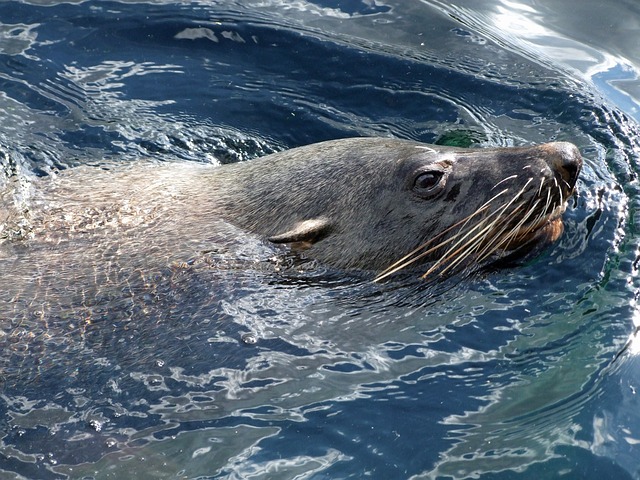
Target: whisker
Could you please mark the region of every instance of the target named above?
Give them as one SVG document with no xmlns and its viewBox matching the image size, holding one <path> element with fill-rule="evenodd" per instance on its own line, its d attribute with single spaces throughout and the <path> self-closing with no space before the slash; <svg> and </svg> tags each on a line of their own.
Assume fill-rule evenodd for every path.
<svg viewBox="0 0 640 480">
<path fill-rule="evenodd" d="M 447 228 L 397 261 L 382 272 L 373 281 L 378 282 L 391 275 L 425 257 L 434 251 L 451 242 L 464 232 L 464 228 L 471 219 L 476 216 L 487 210 L 491 203 L 502 195 L 508 192 L 508 189 L 504 189 L 488 200 L 475 211 L 471 214 L 463 219 Z M 425 251 L 416 256 L 417 253 L 426 248 L 436 240 L 455 228 L 462 224 L 461 231 L 457 233 L 448 239 Z"/>
<path fill-rule="evenodd" d="M 447 250 L 443 256 L 422 275 L 422 278 L 425 278 L 439 268 L 442 264 L 459 255 L 456 261 L 446 267 L 446 268 L 439 273 L 443 274 L 460 263 L 463 260 L 469 257 L 482 243 L 486 238 L 486 236 L 480 236 L 486 232 L 491 232 L 496 223 L 501 217 L 504 212 L 519 198 L 533 180 L 530 177 L 523 187 L 513 196 L 511 200 L 490 214 L 484 221 L 497 214 L 495 219 L 468 241 L 459 247 L 460 244 L 477 228 L 481 225 L 481 222 L 472 229 L 459 241 Z"/>
<path fill-rule="evenodd" d="M 490 227 L 489 231 L 492 235 L 476 238 L 475 244 L 470 247 L 463 255 L 439 273 L 442 274 L 453 268 L 473 253 L 477 253 L 480 262 L 482 261 L 504 245 L 504 232 L 514 229 L 509 224 L 508 218 L 504 218 L 503 214 L 511 202 L 502 208 L 498 217 L 487 227 Z M 512 215 L 516 214 L 521 210 L 525 208 L 524 204 L 520 203 L 508 214 Z M 525 223 L 529 212 L 525 211 L 525 219 L 521 222 Z M 483 242 L 487 242 L 482 250 L 478 251 Z"/>
<path fill-rule="evenodd" d="M 526 210 L 524 204 L 519 204 L 511 213 L 512 215 L 524 210 L 524 217 L 520 220 L 516 226 L 510 226 L 508 221 L 503 222 L 499 229 L 494 232 L 484 249 L 477 254 L 480 262 L 495 252 L 499 248 L 508 248 L 508 245 L 513 238 L 517 236 L 518 230 L 527 220 L 530 214 L 530 212 Z"/>
<path fill-rule="evenodd" d="M 494 187 L 492 187 L 490 191 L 494 190 L 497 187 L 504 182 L 508 181 L 509 180 L 514 179 L 518 177 L 519 176 L 515 174 L 513 175 L 512 175 L 503 179 L 494 185 Z"/>
<path fill-rule="evenodd" d="M 563 201 L 555 207 L 551 208 L 554 202 L 548 190 L 545 204 L 535 216 L 532 220 L 532 218 L 537 206 L 541 203 L 539 198 L 531 205 L 523 218 L 513 227 L 513 231 L 509 233 L 505 239 L 504 248 L 507 249 L 513 239 L 519 236 L 525 235 L 537 229 L 543 224 L 547 222 L 549 215 L 552 215 L 555 210 L 561 208 L 564 202 Z M 528 226 L 524 227 L 526 222 L 530 222 Z M 562 200 L 562 192 L 560 195 Z"/>
<path fill-rule="evenodd" d="M 560 181 L 566 185 L 568 191 L 572 191 L 572 188 L 570 184 L 561 176 L 560 179 Z M 554 176 L 554 180 L 556 187 L 560 188 L 559 187 L 558 182 L 558 177 L 556 176 Z"/>
<path fill-rule="evenodd" d="M 496 251 L 501 248 L 508 249 L 512 241 L 519 236 L 524 234 L 525 235 L 534 229 L 528 227 L 523 229 L 523 227 L 531 217 L 533 213 L 533 209 L 526 209 L 523 218 L 514 226 L 508 228 L 508 223 L 505 224 L 501 232 L 499 232 L 494 236 L 498 241 L 493 245 L 491 249 L 487 248 L 479 254 L 479 261 L 482 261 L 487 258 Z M 524 204 L 519 204 L 518 209 L 524 209 Z M 501 234 L 510 229 L 506 235 L 502 236 Z M 534 208 L 539 203 L 538 201 L 531 207 Z M 539 220 L 537 219 L 532 223 L 534 224 Z"/>
<path fill-rule="evenodd" d="M 414 254 L 425 248 L 436 238 L 441 236 L 448 231 L 464 222 L 466 224 L 471 218 L 481 211 L 477 210 L 473 214 L 448 228 L 444 231 L 424 244 L 415 249 L 407 255 L 379 274 L 374 280 L 375 283 L 403 269 L 455 240 L 464 233 L 464 230 L 459 231 L 447 239 L 424 251 L 417 255 Z"/>
<path fill-rule="evenodd" d="M 541 178 L 540 183 L 536 196 L 540 196 L 542 191 L 542 189 L 544 185 L 544 178 Z"/>
<path fill-rule="evenodd" d="M 482 242 L 486 240 L 487 236 L 478 236 L 480 235 L 474 237 L 466 244 L 456 251 L 444 259 L 445 261 L 453 257 L 454 261 L 450 263 L 438 273 L 443 276 L 448 271 L 454 268 L 476 252 L 482 244 Z M 493 224 L 487 227 L 488 232 L 492 231 Z M 428 275 L 432 272 L 426 272 L 423 277 Z M 457 252 L 462 252 L 457 257 L 456 256 Z M 432 271 L 436 269 L 429 269 Z"/>
<path fill-rule="evenodd" d="M 562 190 L 563 189 L 559 187 L 561 186 L 557 186 L 557 190 L 559 194 L 560 199 L 559 206 L 564 205 L 565 201 L 564 196 Z M 565 183 L 567 183 L 566 180 Z"/>
<path fill-rule="evenodd" d="M 458 256 L 458 260 L 465 258 L 472 253 L 476 245 L 480 244 L 485 237 L 484 233 L 490 231 L 495 221 L 490 223 L 483 228 L 475 235 L 469 239 L 466 238 L 477 228 L 482 224 L 482 222 L 478 223 L 472 230 L 468 231 L 464 237 L 452 247 L 436 262 L 432 265 L 422 277 L 425 278 L 449 260 Z M 452 267 L 449 265 L 442 273 Z M 465 255 L 458 255 L 462 252 Z M 466 240 L 466 243 L 461 243 Z"/>
<path fill-rule="evenodd" d="M 456 253 L 460 251 L 465 247 L 473 243 L 475 239 L 479 238 L 486 231 L 490 231 L 491 227 L 496 223 L 497 219 L 491 220 L 492 217 L 497 216 L 499 220 L 502 209 L 498 209 L 490 214 L 465 232 L 466 231 L 459 232 L 458 236 L 464 233 L 462 237 L 444 253 L 444 256 L 436 262 L 435 267 L 450 258 L 452 253 Z M 469 236 L 473 234 L 477 229 L 481 230 L 469 239 Z"/>
<path fill-rule="evenodd" d="M 453 225 L 449 227 L 416 248 L 384 270 L 373 280 L 377 282 L 403 269 L 439 248 L 454 240 L 460 233 L 460 231 L 445 241 L 441 242 L 416 256 L 415 255 L 422 250 L 423 250 L 434 241 L 448 232 L 460 224 L 468 222 L 469 219 L 479 213 L 480 209 Z"/>
<path fill-rule="evenodd" d="M 551 203 L 551 190 L 549 189 L 547 189 L 546 196 L 546 200 L 544 208 L 542 210 L 543 212 L 546 211 Z"/>
<path fill-rule="evenodd" d="M 440 274 L 444 273 L 452 268 L 470 255 L 473 254 L 486 238 L 486 233 L 492 231 L 496 224 L 500 219 L 505 210 L 511 205 L 524 189 L 519 192 L 508 202 L 501 207 L 497 209 L 467 232 L 459 241 L 447 250 L 443 256 L 422 275 L 422 278 L 425 278 L 447 261 L 459 255 L 456 261 L 452 264 L 446 267 Z M 472 237 L 469 240 L 468 238 L 474 231 L 479 228 L 495 215 L 495 218 Z M 466 240 L 466 243 L 462 243 Z"/>
</svg>

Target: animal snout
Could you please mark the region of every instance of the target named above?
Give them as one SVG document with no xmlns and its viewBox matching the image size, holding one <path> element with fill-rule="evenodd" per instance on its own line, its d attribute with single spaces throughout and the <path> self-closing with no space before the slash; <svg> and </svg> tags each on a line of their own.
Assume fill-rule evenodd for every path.
<svg viewBox="0 0 640 480">
<path fill-rule="evenodd" d="M 547 155 L 547 163 L 551 168 L 563 181 L 563 186 L 569 192 L 573 191 L 582 167 L 583 159 L 577 147 L 571 143 L 567 142 L 553 142 L 541 146 Z"/>
</svg>

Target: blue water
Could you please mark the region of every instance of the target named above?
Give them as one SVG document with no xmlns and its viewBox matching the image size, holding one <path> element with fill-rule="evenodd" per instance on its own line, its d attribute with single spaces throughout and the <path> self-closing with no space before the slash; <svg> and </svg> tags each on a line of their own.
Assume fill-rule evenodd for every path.
<svg viewBox="0 0 640 480">
<path fill-rule="evenodd" d="M 600 2 L 558 2 L 544 9 L 535 2 L 477 2 L 320 0 L 292 2 L 246 0 L 215 2 L 0 2 L 0 160 L 4 189 L 16 188 L 10 200 L 26 206 L 36 177 L 83 165 L 122 165 L 144 156 L 166 161 L 227 163 L 246 160 L 281 149 L 339 137 L 374 135 L 478 146 L 524 145 L 555 140 L 573 141 L 582 151 L 586 166 L 565 216 L 565 232 L 559 242 L 528 264 L 429 291 L 414 282 L 376 287 L 354 274 L 323 269 L 276 275 L 252 267 L 154 278 L 154 288 L 130 283 L 139 298 L 124 289 L 88 290 L 93 297 L 77 301 L 85 286 L 73 283 L 73 265 L 47 277 L 47 287 L 31 298 L 0 279 L 3 318 L 0 327 L 0 470 L 3 478 L 251 478 L 271 479 L 406 478 L 640 478 L 640 345 L 635 336 L 638 323 L 638 120 L 637 47 L 583 32 L 600 32 L 608 10 L 617 22 L 626 17 L 629 39 L 640 13 L 634 2 L 614 2 L 602 12 Z M 20 271 L 20 251 L 0 255 L 1 271 Z M 258 343 L 242 341 L 249 332 Z"/>
</svg>

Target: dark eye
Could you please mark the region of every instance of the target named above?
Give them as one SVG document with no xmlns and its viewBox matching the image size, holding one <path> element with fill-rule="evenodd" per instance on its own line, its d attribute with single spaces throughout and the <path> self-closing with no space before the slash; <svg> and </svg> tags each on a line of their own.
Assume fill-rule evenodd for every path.
<svg viewBox="0 0 640 480">
<path fill-rule="evenodd" d="M 413 189 L 418 193 L 427 193 L 433 189 L 438 186 L 443 176 L 443 172 L 435 171 L 421 172 L 415 179 Z"/>
</svg>

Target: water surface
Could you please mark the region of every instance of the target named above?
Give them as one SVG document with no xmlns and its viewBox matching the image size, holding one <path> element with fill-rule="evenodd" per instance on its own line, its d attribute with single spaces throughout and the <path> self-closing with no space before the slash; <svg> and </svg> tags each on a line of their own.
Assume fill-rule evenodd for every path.
<svg viewBox="0 0 640 480">
<path fill-rule="evenodd" d="M 536 2 L 509 2 L 303 1 L 248 0 L 217 2 L 5 2 L 0 4 L 0 146 L 5 203 L 13 208 L 28 207 L 37 176 L 84 165 L 117 167 L 147 156 L 159 161 L 229 163 L 325 139 L 371 135 L 478 146 L 526 145 L 555 140 L 573 141 L 582 151 L 586 166 L 565 216 L 565 233 L 557 244 L 526 265 L 430 291 L 414 281 L 377 287 L 358 274 L 316 268 L 295 273 L 259 267 L 279 253 L 253 239 L 238 242 L 239 268 L 200 268 L 179 276 L 168 269 L 148 283 L 132 283 L 131 291 L 93 290 L 90 302 L 74 301 L 86 287 L 73 282 L 72 264 L 47 277 L 55 302 L 34 295 L 10 296 L 9 275 L 0 284 L 3 305 L 0 421 L 0 469 L 7 478 L 481 478 L 640 478 L 637 318 L 638 196 L 637 53 L 638 9 L 634 3 L 563 2 L 544 8 Z M 20 252 L 3 252 L 2 271 L 20 274 Z M 607 35 L 609 19 L 629 34 L 615 39 Z"/>
</svg>

